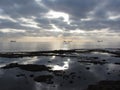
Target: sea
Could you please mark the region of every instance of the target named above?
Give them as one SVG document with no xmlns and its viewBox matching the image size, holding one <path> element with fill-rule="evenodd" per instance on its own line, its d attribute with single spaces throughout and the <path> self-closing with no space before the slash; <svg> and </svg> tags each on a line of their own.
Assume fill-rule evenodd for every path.
<svg viewBox="0 0 120 90">
<path fill-rule="evenodd" d="M 119 57 L 120 51 L 120 42 L 113 43 L 112 41 L 110 42 L 78 42 L 66 42 L 62 41 L 64 42 L 1 42 L 0 45 L 0 53 L 7 53 L 7 54 L 11 52 L 26 52 L 39 51 L 60 50 L 65 50 L 74 49 L 78 51 L 79 52 L 69 53 L 55 53 L 50 55 L 21 57 L 0 57 L 0 90 L 120 90 L 120 89 L 114 89 L 116 88 L 120 88 L 120 84 L 116 82 L 120 82 L 120 55 Z M 87 51 L 82 53 L 80 49 L 84 51 L 86 50 Z M 101 89 L 96 88 L 101 86 Z M 104 89 L 106 88 L 113 88 L 111 89 Z M 99 50 L 93 50 L 95 49 L 101 49 Z M 107 86 L 103 86 L 104 83 Z M 93 51 L 88 51 L 91 50 Z M 116 54 L 117 51 L 117 56 Z"/>
<path fill-rule="evenodd" d="M 62 50 L 66 49 L 64 50 L 75 49 L 90 49 L 101 48 L 105 49 L 103 48 L 120 48 L 120 42 L 111 42 L 113 41 L 109 42 L 63 42 L 65 41 L 61 42 L 57 41 L 59 42 L 0 42 L 0 52 L 12 52 L 27 51 L 41 51 L 56 50 Z"/>
</svg>

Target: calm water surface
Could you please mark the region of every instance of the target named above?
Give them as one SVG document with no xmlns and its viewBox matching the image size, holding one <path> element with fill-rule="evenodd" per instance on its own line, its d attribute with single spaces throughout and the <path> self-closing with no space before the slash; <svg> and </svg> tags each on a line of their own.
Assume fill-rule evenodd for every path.
<svg viewBox="0 0 120 90">
<path fill-rule="evenodd" d="M 96 84 L 100 81 L 105 80 L 120 80 L 120 65 L 114 63 L 120 63 L 120 57 L 116 57 L 113 55 L 109 53 L 99 52 L 94 52 L 90 53 L 79 53 L 65 54 L 69 56 L 65 57 L 54 56 L 36 56 L 32 57 L 16 58 L 0 58 L 0 67 L 6 66 L 7 65 L 11 63 L 16 63 L 24 65 L 32 64 L 37 65 L 43 65 L 51 67 L 53 71 L 64 71 L 64 73 L 59 73 L 62 75 L 56 75 L 52 72 L 44 71 L 34 71 L 24 70 L 18 67 L 7 69 L 0 69 L 0 90 L 86 90 L 89 85 Z M 55 42 L 57 43 L 45 43 L 47 42 L 41 43 L 24 43 L 16 42 L 14 43 L 0 43 L 0 52 L 27 51 L 34 51 L 45 50 L 68 49 L 88 48 L 119 48 L 119 43 L 115 44 L 105 43 L 107 44 L 95 43 L 96 44 L 90 43 L 68 43 L 70 44 L 61 43 Z M 43 82 L 38 82 L 34 80 L 37 76 L 38 77 L 42 75 L 52 75 L 53 77 L 53 82 L 54 83 L 50 84 Z M 102 64 L 96 64 L 88 62 L 84 63 L 79 61 L 87 61 L 85 60 L 98 61 L 104 61 L 108 63 Z M 116 51 L 119 49 L 108 49 L 111 51 Z M 69 57 L 70 55 L 76 57 Z"/>
<path fill-rule="evenodd" d="M 85 48 L 83 49 L 96 48 L 120 48 L 120 42 L 114 42 L 116 43 L 110 42 L 72 42 L 68 43 L 60 42 L 8 42 L 4 43 L 6 42 L 2 43 L 1 41 L 0 46 L 0 52 L 7 52 L 22 51 L 39 51 L 52 50 L 67 49 L 78 49 Z"/>
</svg>

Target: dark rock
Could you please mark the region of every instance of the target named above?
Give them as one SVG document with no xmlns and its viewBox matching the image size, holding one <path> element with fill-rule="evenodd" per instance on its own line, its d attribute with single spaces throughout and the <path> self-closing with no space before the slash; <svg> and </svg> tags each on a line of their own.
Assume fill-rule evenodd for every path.
<svg viewBox="0 0 120 90">
<path fill-rule="evenodd" d="M 86 67 L 87 70 L 91 69 L 89 68 L 91 67 Z"/>
<path fill-rule="evenodd" d="M 7 65 L 1 68 L 4 69 L 8 69 L 17 67 L 23 70 L 36 72 L 37 71 L 50 71 L 51 68 L 44 65 L 40 65 L 30 64 L 23 65 L 23 64 L 12 63 Z"/>
<path fill-rule="evenodd" d="M 105 60 L 101 60 L 105 62 L 107 60 L 103 59 Z"/>
<path fill-rule="evenodd" d="M 71 84 L 74 82 L 72 80 L 68 82 Z"/>
<path fill-rule="evenodd" d="M 18 77 L 25 76 L 25 74 L 17 74 L 19 75 L 15 75 Z"/>
<path fill-rule="evenodd" d="M 84 63 L 89 63 L 98 64 L 102 65 L 108 63 L 106 62 L 94 60 L 82 60 L 77 62 Z"/>
<path fill-rule="evenodd" d="M 81 78 L 79 75 L 78 78 Z"/>
<path fill-rule="evenodd" d="M 63 76 L 65 73 L 65 71 L 61 70 L 54 70 L 56 71 L 52 71 L 54 75 L 59 76 Z"/>
<path fill-rule="evenodd" d="M 120 90 L 120 81 L 112 81 L 106 80 L 108 81 L 100 81 L 98 84 L 94 85 L 89 85 L 87 89 L 88 90 Z"/>
<path fill-rule="evenodd" d="M 108 72 L 107 74 L 110 75 L 112 73 Z"/>
<path fill-rule="evenodd" d="M 34 77 L 33 73 L 32 75 L 31 73 L 30 77 Z"/>
<path fill-rule="evenodd" d="M 120 63 L 116 62 L 117 63 L 113 63 L 119 65 L 120 65 Z"/>
<path fill-rule="evenodd" d="M 69 75 L 63 75 L 63 79 L 68 79 L 69 77 Z"/>
<path fill-rule="evenodd" d="M 33 79 L 37 82 L 41 82 L 49 84 L 53 84 L 53 80 L 52 82 L 53 76 L 51 75 L 42 75 L 37 77 L 36 77 Z"/>
</svg>

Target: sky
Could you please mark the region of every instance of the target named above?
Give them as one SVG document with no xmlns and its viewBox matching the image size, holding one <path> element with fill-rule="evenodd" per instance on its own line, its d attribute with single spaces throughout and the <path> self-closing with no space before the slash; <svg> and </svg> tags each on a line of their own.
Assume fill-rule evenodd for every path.
<svg viewBox="0 0 120 90">
<path fill-rule="evenodd" d="M 0 0 L 0 39 L 1 41 L 5 39 L 13 38 L 17 38 L 22 40 L 25 37 L 30 37 L 35 38 L 42 37 L 63 38 L 69 37 L 78 38 L 92 39 L 107 38 L 115 40 L 120 38 L 120 0 Z"/>
</svg>

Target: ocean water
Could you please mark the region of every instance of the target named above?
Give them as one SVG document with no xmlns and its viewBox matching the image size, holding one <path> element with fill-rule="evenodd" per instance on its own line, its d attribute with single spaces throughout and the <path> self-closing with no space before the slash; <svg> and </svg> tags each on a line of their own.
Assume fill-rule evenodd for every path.
<svg viewBox="0 0 120 90">
<path fill-rule="evenodd" d="M 108 52 L 101 52 L 97 51 L 85 53 L 65 53 L 66 57 L 59 56 L 55 55 L 47 56 L 34 56 L 30 57 L 14 58 L 0 57 L 0 90 L 88 90 L 89 85 L 95 85 L 99 83 L 101 81 L 119 81 L 120 79 L 120 56 L 116 57 L 115 55 L 110 53 L 111 52 L 116 52 L 120 51 L 119 47 L 120 43 L 110 43 L 112 42 L 104 43 L 93 43 L 89 42 L 83 43 L 71 42 L 73 43 L 55 42 L 41 42 L 37 43 L 29 42 L 24 43 L 22 42 L 14 42 L 10 43 L 0 43 L 0 52 L 10 52 L 31 51 L 40 51 L 53 50 L 66 49 L 64 50 L 73 49 L 91 49 L 98 48 L 102 49 L 107 48 Z M 35 67 L 34 69 L 35 65 L 43 65 L 47 67 L 51 67 L 50 71 L 40 71 L 36 68 Z M 6 69 L 2 68 L 6 66 L 12 64 L 10 63 L 17 63 L 18 65 L 17 67 L 15 64 L 14 68 L 13 66 Z M 48 81 L 44 80 L 46 75 L 48 75 L 52 77 L 52 83 L 47 83 L 47 82 L 51 81 L 48 77 Z M 19 65 L 24 65 L 26 66 L 22 69 Z M 42 81 L 40 77 L 44 78 L 42 79 Z M 27 66 L 31 65 L 31 67 Z M 57 72 L 59 73 L 54 73 Z"/>
<path fill-rule="evenodd" d="M 0 45 L 0 52 L 12 52 L 16 51 L 14 52 L 25 51 L 42 51 L 53 50 L 57 50 L 64 49 L 62 50 L 66 49 L 64 50 L 73 49 L 85 49 L 100 48 L 120 48 L 120 42 L 72 42 L 68 43 L 62 42 L 57 41 L 59 42 L 1 42 Z"/>
</svg>

